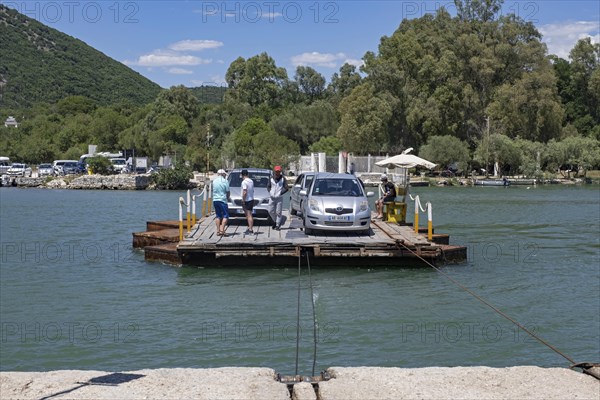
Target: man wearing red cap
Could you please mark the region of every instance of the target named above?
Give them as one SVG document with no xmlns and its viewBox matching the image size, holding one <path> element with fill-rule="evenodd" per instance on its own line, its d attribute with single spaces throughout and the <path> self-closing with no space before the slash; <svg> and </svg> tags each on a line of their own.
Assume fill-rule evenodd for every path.
<svg viewBox="0 0 600 400">
<path fill-rule="evenodd" d="M 273 227 L 274 230 L 279 230 L 281 226 L 283 199 L 283 195 L 288 191 L 287 180 L 283 175 L 281 166 L 274 166 L 274 176 L 270 178 L 267 188 L 270 194 L 269 211 L 270 216 L 274 224 Z"/>
</svg>

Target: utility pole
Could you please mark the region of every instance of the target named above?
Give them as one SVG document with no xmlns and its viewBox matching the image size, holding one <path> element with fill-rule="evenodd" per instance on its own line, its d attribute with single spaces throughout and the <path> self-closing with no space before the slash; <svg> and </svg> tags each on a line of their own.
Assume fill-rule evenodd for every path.
<svg viewBox="0 0 600 400">
<path fill-rule="evenodd" d="M 210 172 L 210 144 L 212 137 L 211 133 L 210 132 L 210 124 L 211 123 L 207 124 L 207 172 L 206 170 L 207 178 Z"/>
<path fill-rule="evenodd" d="M 487 133 L 486 136 L 486 178 L 489 174 L 488 172 L 489 164 L 489 155 L 490 135 L 490 117 L 488 116 L 487 115 L 486 120 L 487 125 L 486 130 Z"/>
</svg>

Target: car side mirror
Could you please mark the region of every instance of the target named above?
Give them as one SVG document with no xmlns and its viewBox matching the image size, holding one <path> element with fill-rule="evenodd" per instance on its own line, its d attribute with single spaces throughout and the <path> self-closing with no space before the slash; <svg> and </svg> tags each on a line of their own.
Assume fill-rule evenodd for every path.
<svg viewBox="0 0 600 400">
<path fill-rule="evenodd" d="M 306 196 L 307 195 L 307 191 L 306 190 L 302 190 L 298 193 L 302 196 Z"/>
<path fill-rule="evenodd" d="M 372 197 L 374 196 L 374 192 L 367 192 L 366 196 L 368 197 Z"/>
</svg>

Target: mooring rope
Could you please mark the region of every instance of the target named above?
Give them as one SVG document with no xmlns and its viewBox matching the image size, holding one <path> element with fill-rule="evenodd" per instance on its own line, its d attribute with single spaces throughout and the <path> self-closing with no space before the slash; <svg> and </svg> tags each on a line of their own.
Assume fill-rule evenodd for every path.
<svg viewBox="0 0 600 400">
<path fill-rule="evenodd" d="M 296 336 L 297 334 L 296 340 L 296 344 L 295 367 L 295 375 L 298 376 L 299 353 L 300 331 L 300 306 L 301 284 L 301 252 L 298 257 L 298 277 L 297 300 L 297 319 L 296 323 L 297 329 Z"/>
<path fill-rule="evenodd" d="M 311 376 L 315 376 L 315 370 L 317 354 L 317 340 L 318 342 L 317 333 L 317 323 L 315 307 L 315 302 L 310 265 L 309 256 L 308 252 L 306 252 L 307 265 L 309 278 L 311 301 L 312 305 L 313 321 L 313 357 L 312 372 Z"/>
<path fill-rule="evenodd" d="M 400 242 L 401 245 L 421 260 L 448 279 L 454 284 L 471 295 L 484 304 L 500 315 L 514 324 L 532 337 L 552 350 L 563 357 L 573 365 L 576 364 L 574 360 L 543 339 L 538 336 L 522 325 L 514 319 L 493 305 L 488 301 L 472 291 L 462 284 L 454 279 L 406 246 L 404 243 Z"/>
</svg>

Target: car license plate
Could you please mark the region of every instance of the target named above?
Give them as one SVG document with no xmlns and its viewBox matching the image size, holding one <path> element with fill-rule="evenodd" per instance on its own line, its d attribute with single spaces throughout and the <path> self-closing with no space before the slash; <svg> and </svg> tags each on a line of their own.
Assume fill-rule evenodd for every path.
<svg viewBox="0 0 600 400">
<path fill-rule="evenodd" d="M 348 216 L 329 216 L 329 220 L 332 221 L 350 221 L 350 217 Z"/>
</svg>

